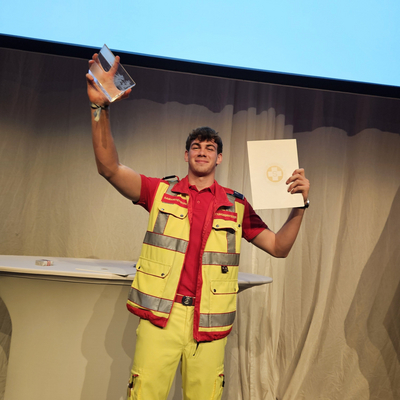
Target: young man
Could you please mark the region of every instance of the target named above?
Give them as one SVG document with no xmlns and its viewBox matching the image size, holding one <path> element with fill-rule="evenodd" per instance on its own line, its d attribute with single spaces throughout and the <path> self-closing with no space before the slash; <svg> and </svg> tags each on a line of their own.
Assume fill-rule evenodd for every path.
<svg viewBox="0 0 400 400">
<path fill-rule="evenodd" d="M 128 387 L 128 399 L 162 400 L 167 398 L 178 364 L 181 359 L 184 400 L 221 399 L 224 380 L 224 353 L 227 336 L 231 330 L 236 310 L 237 283 L 241 237 L 275 257 L 286 257 L 295 241 L 305 209 L 293 209 L 285 224 L 276 234 L 269 230 L 242 195 L 232 190 L 221 187 L 215 180 L 215 169 L 222 161 L 222 140 L 215 131 L 207 127 L 195 129 L 188 137 L 184 157 L 188 165 L 188 175 L 180 181 L 171 181 L 146 177 L 119 163 L 110 128 L 108 102 L 91 77 L 87 75 L 88 97 L 92 104 L 92 125 L 93 143 L 98 171 L 120 192 L 126 197 L 149 211 L 149 221 L 140 257 L 137 264 L 137 273 L 130 292 L 127 304 L 129 310 L 141 318 L 137 333 L 136 347 L 131 377 Z M 297 169 L 287 181 L 289 193 L 302 193 L 306 203 L 310 185 L 302 169 Z M 118 57 L 111 70 L 103 75 L 111 83 L 119 62 Z M 97 54 L 89 63 L 97 62 Z M 123 97 L 130 95 L 128 90 Z"/>
</svg>

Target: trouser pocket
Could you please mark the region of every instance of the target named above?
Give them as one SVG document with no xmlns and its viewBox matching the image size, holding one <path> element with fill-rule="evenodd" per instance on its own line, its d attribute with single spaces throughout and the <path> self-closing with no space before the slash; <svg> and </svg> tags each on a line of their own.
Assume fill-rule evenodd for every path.
<svg viewBox="0 0 400 400">
<path fill-rule="evenodd" d="M 212 400 L 220 400 L 222 396 L 223 390 L 225 383 L 224 374 L 220 373 L 222 374 L 219 374 L 215 382 L 214 390 L 214 394 L 213 395 Z"/>
<path fill-rule="evenodd" d="M 139 374 L 132 373 L 128 383 L 127 392 L 127 400 L 140 400 L 140 385 Z"/>
</svg>

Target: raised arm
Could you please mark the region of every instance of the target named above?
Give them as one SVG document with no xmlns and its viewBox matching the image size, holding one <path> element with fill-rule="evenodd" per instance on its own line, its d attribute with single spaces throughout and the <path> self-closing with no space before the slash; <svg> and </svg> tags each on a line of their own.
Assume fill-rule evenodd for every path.
<svg viewBox="0 0 400 400">
<path fill-rule="evenodd" d="M 106 97 L 95 83 L 93 77 L 87 73 L 87 93 L 91 104 L 92 134 L 93 145 L 98 172 L 105 178 L 122 194 L 129 199 L 137 202 L 140 198 L 141 182 L 140 174 L 120 163 L 110 127 L 110 103 Z M 114 85 L 114 76 L 117 70 L 119 62 L 119 57 L 117 56 L 111 69 L 107 72 L 103 71 L 103 80 L 110 85 Z M 99 65 L 97 53 L 89 62 L 89 67 L 96 61 Z M 129 96 L 131 90 L 129 88 L 119 100 L 123 99 Z"/>
<path fill-rule="evenodd" d="M 303 208 L 293 208 L 287 220 L 280 230 L 276 233 L 269 230 L 264 230 L 251 241 L 256 246 L 272 255 L 272 256 L 282 258 L 288 255 L 294 243 L 300 228 L 305 209 Z M 310 185 L 308 180 L 305 176 L 304 169 L 296 169 L 286 183 L 289 185 L 288 192 L 292 193 L 302 193 L 305 203 L 308 199 L 308 196 Z"/>
</svg>

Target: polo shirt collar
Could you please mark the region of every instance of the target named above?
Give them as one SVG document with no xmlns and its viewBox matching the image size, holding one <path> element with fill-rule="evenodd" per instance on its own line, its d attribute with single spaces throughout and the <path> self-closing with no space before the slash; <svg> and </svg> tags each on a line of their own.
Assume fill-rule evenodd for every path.
<svg viewBox="0 0 400 400">
<path fill-rule="evenodd" d="M 214 182 L 210 189 L 214 195 L 215 195 L 218 207 L 223 206 L 227 206 L 229 207 L 233 205 L 229 200 L 224 189 L 220 186 L 215 179 Z M 187 176 L 181 180 L 173 187 L 172 191 L 176 193 L 185 194 L 189 195 L 189 185 L 188 176 Z"/>
</svg>

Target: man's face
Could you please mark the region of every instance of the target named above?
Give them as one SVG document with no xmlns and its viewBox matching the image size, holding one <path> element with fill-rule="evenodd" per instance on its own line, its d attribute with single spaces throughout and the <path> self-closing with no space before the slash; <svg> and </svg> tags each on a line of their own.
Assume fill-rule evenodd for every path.
<svg viewBox="0 0 400 400">
<path fill-rule="evenodd" d="M 189 163 L 189 170 L 193 173 L 198 176 L 206 176 L 214 172 L 216 167 L 222 160 L 222 153 L 217 154 L 217 144 L 213 141 L 205 141 L 201 142 L 196 138 L 190 145 L 189 151 L 185 150 L 185 161 Z"/>
</svg>

